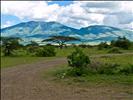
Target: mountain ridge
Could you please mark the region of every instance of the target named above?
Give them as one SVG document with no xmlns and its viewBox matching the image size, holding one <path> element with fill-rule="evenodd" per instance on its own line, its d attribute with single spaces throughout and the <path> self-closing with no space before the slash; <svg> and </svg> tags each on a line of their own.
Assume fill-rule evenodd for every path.
<svg viewBox="0 0 133 100">
<path fill-rule="evenodd" d="M 24 22 L 8 27 L 1 29 L 1 36 L 11 36 L 20 37 L 24 39 L 33 40 L 41 40 L 49 37 L 50 36 L 54 35 L 71 36 L 80 38 L 82 41 L 86 42 L 86 43 L 91 41 L 96 42 L 101 42 L 105 41 L 108 42 L 112 40 L 117 38 L 119 36 L 124 36 L 130 40 L 133 40 L 133 31 L 131 30 L 122 29 L 114 27 L 102 25 L 93 25 L 85 27 L 78 29 L 73 28 L 62 24 L 57 22 L 52 21 L 52 22 L 34 21 L 30 21 L 28 22 Z"/>
</svg>

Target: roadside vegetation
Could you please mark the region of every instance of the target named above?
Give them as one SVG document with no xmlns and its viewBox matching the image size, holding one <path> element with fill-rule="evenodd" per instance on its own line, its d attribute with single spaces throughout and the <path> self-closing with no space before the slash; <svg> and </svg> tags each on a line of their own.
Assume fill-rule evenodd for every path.
<svg viewBox="0 0 133 100">
<path fill-rule="evenodd" d="M 14 66 L 22 64 L 27 64 L 40 61 L 43 60 L 47 61 L 58 58 L 62 57 L 63 58 L 67 58 L 67 64 L 56 66 L 53 68 L 48 68 L 43 75 L 43 76 L 47 82 L 48 81 L 56 83 L 66 85 L 64 86 L 72 85 L 72 87 L 76 86 L 81 88 L 85 87 L 94 88 L 101 87 L 102 89 L 105 87 L 109 87 L 107 88 L 114 92 L 114 88 L 120 91 L 123 91 L 123 93 L 127 93 L 131 96 L 133 93 L 130 88 L 133 87 L 133 42 L 132 42 L 128 40 L 124 37 L 123 38 L 119 37 L 117 40 L 111 41 L 111 44 L 104 42 L 94 46 L 82 44 L 78 45 L 74 45 L 74 44 L 67 46 L 65 43 L 72 40 L 74 38 L 69 38 L 65 37 L 65 38 L 60 37 L 58 38 L 54 41 L 55 38 L 48 39 L 43 41 L 48 41 L 48 45 L 41 46 L 37 43 L 35 41 L 31 41 L 29 44 L 25 45 L 20 44 L 21 39 L 17 38 L 1 37 L 1 46 L 0 44 L 1 52 L 1 68 L 13 67 Z M 61 45 L 57 46 L 58 45 L 52 45 L 51 42 L 57 42 Z M 61 42 L 58 42 L 57 39 L 61 40 Z"/>
<path fill-rule="evenodd" d="M 128 61 L 132 62 L 133 58 L 132 60 L 133 54 L 132 56 L 133 48 L 133 43 L 124 37 L 118 37 L 118 39 L 116 40 L 111 41 L 111 44 L 107 44 L 106 42 L 103 42 L 98 45 L 94 46 L 82 44 L 78 45 L 74 45 L 74 44 L 68 46 L 64 43 L 71 41 L 79 41 L 79 39 L 75 38 L 58 36 L 54 36 L 49 39 L 46 39 L 41 42 L 43 42 L 47 41 L 49 43 L 48 44 L 43 46 L 39 46 L 39 44 L 34 41 L 32 41 L 28 44 L 27 45 L 23 45 L 19 42 L 22 41 L 24 41 L 19 38 L 7 37 L 1 37 L 1 62 L 2 68 L 16 65 L 21 64 L 28 63 L 32 62 L 37 61 L 43 58 L 43 57 L 47 59 L 51 58 L 62 57 L 67 57 L 69 60 L 69 67 L 71 66 L 75 66 L 74 68 L 72 67 L 75 72 L 77 71 L 77 72 L 82 70 L 83 72 L 79 73 L 77 74 L 80 74 L 86 72 L 99 74 L 100 73 L 120 73 L 126 70 L 127 72 L 127 73 L 133 73 L 127 71 L 131 71 L 132 69 L 133 64 L 132 64 L 125 62 L 125 67 L 120 67 L 121 65 L 121 61 L 123 62 L 127 60 L 129 58 L 122 58 L 126 56 L 127 55 L 124 56 L 120 59 L 116 62 L 111 62 L 111 64 L 106 63 L 106 61 L 101 61 L 104 59 L 103 58 L 109 61 L 113 60 L 110 58 L 112 57 L 105 56 L 105 58 L 100 56 L 101 55 L 109 54 L 113 55 L 118 54 L 122 54 L 129 53 L 131 58 Z M 52 45 L 50 42 L 60 43 L 59 44 L 59 46 Z M 78 55 L 80 55 L 79 59 L 75 57 Z M 113 70 L 116 70 L 117 68 L 118 72 L 113 72 Z M 76 61 L 78 64 L 74 65 L 75 63 Z M 91 66 L 89 67 L 84 67 L 86 66 Z M 94 62 L 93 59 L 93 58 L 95 58 Z M 78 65 L 81 64 L 82 64 L 83 62 L 83 65 Z M 75 50 L 76 47 L 76 52 Z M 72 61 L 75 60 L 74 62 Z M 95 67 L 90 67 L 93 66 Z"/>
<path fill-rule="evenodd" d="M 133 54 L 126 55 L 110 56 L 101 56 L 97 57 L 97 56 L 90 57 L 85 55 L 81 50 L 77 49 L 68 56 L 68 65 L 62 65 L 54 69 L 50 69 L 47 73 L 48 74 L 43 76 L 46 76 L 44 77 L 50 79 L 48 78 L 54 77 L 53 80 L 58 82 L 62 82 L 66 84 L 81 84 L 79 85 L 87 84 L 85 85 L 94 84 L 111 84 L 128 85 L 132 85 L 133 83 Z M 80 62 L 79 60 L 80 58 Z"/>
</svg>

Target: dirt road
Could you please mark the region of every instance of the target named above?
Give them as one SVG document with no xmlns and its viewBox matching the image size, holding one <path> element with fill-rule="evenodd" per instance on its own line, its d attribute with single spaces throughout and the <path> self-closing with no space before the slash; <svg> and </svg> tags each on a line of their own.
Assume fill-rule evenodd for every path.
<svg viewBox="0 0 133 100">
<path fill-rule="evenodd" d="M 49 68 L 50 68 L 54 67 L 58 65 L 64 64 L 66 63 L 66 59 L 64 58 L 59 58 L 54 60 L 48 61 L 43 61 L 32 64 L 28 64 L 16 66 L 11 68 L 2 69 L 1 72 L 1 100 L 131 100 L 131 95 L 129 95 L 129 94 L 117 89 L 117 87 L 111 87 L 111 88 L 107 86 L 103 87 L 90 87 L 84 88 L 72 86 L 67 86 L 58 84 L 54 84 L 46 80 L 42 77 L 40 73 Z"/>
</svg>

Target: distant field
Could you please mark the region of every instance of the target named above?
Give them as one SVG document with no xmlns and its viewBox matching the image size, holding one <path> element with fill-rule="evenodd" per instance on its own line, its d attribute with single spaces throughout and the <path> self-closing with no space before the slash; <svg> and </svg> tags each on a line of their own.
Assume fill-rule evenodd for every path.
<svg viewBox="0 0 133 100">
<path fill-rule="evenodd" d="M 21 57 L 1 57 L 1 68 L 4 68 L 14 66 L 16 65 L 29 63 L 36 62 L 42 60 L 47 60 L 52 59 L 58 57 L 66 57 L 71 54 L 74 50 L 74 48 L 70 47 L 66 48 L 62 48 L 64 49 L 56 48 L 56 57 L 23 57 L 25 56 Z M 99 50 L 95 47 L 91 48 L 81 48 L 85 54 L 87 54 L 89 56 L 95 56 L 109 54 L 108 51 L 110 49 Z M 127 58 L 126 59 L 122 59 L 124 58 L 120 56 L 116 57 L 117 59 L 114 58 L 113 60 L 115 60 L 119 63 L 133 62 L 133 55 L 129 56 L 131 55 L 127 55 Z M 108 62 L 113 62 L 111 63 L 115 62 L 111 60 L 113 59 L 108 58 L 97 58 L 94 60 L 106 60 Z M 133 53 L 133 50 L 123 50 L 124 53 Z"/>
<path fill-rule="evenodd" d="M 98 50 L 97 47 L 93 47 L 91 48 L 81 48 L 85 54 L 89 55 L 88 56 L 93 55 L 106 54 L 110 54 L 108 53 L 109 49 Z M 62 48 L 64 49 L 57 48 L 56 50 L 57 54 L 57 57 L 64 57 L 65 55 L 65 57 L 72 53 L 74 50 L 74 48 L 70 47 L 66 48 Z M 133 53 L 133 50 L 120 50 L 124 53 Z"/>
<path fill-rule="evenodd" d="M 56 58 L 54 57 L 1 57 L 1 68 L 5 68 L 10 67 L 21 64 L 26 64 L 35 62 L 43 60 L 48 60 Z"/>
<path fill-rule="evenodd" d="M 131 64 L 133 65 L 133 54 L 122 54 L 120 55 L 114 55 L 110 56 L 112 55 L 108 56 L 94 57 L 92 57 L 92 60 L 99 61 L 99 62 L 112 63 L 116 63 L 122 66 L 125 66 Z"/>
</svg>

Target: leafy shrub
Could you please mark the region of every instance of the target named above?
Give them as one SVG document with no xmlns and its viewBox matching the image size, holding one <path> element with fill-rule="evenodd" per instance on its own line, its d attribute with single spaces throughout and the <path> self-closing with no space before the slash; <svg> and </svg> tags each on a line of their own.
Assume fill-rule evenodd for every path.
<svg viewBox="0 0 133 100">
<path fill-rule="evenodd" d="M 66 75 L 71 76 L 82 76 L 90 74 L 89 73 L 89 72 L 88 68 L 71 68 L 68 70 L 67 71 Z"/>
<path fill-rule="evenodd" d="M 67 66 L 60 69 L 56 71 L 55 75 L 59 78 L 63 79 L 63 78 L 68 77 L 75 76 L 73 77 L 80 76 L 85 76 L 97 74 L 98 76 L 99 74 L 106 75 L 118 75 L 118 76 L 122 74 L 128 75 L 133 74 L 133 67 L 132 63 L 131 65 L 122 66 L 116 63 L 104 63 L 96 61 L 91 61 L 91 62 L 88 67 L 82 67 L 84 68 L 80 67 L 82 68 L 76 67 L 72 67 L 68 66 L 70 67 Z"/>
<path fill-rule="evenodd" d="M 101 42 L 98 46 L 98 50 L 106 49 L 110 47 L 106 42 Z"/>
<path fill-rule="evenodd" d="M 17 49 L 19 50 L 15 50 L 13 51 L 11 56 L 25 56 L 29 55 L 27 51 L 23 49 Z"/>
<path fill-rule="evenodd" d="M 71 77 L 84 76 L 88 75 L 89 73 L 88 72 L 88 68 L 81 68 L 83 69 L 79 68 L 73 68 L 69 66 L 68 68 L 68 66 L 65 68 L 63 68 L 56 71 L 55 74 L 57 77 L 63 79 L 63 78 L 71 76 Z"/>
<path fill-rule="evenodd" d="M 119 68 L 119 73 L 126 74 L 133 74 L 133 65 L 129 65 L 129 66 Z"/>
<path fill-rule="evenodd" d="M 56 49 L 52 46 L 43 46 L 45 47 L 38 48 L 38 50 L 36 52 L 36 56 L 45 57 L 51 57 L 56 55 L 55 50 Z"/>
<path fill-rule="evenodd" d="M 89 66 L 89 70 L 90 68 L 89 73 L 98 74 L 115 74 L 117 70 L 116 70 L 119 65 L 115 63 L 113 64 L 108 63 L 104 63 L 96 61 L 91 61 L 91 64 Z"/>
<path fill-rule="evenodd" d="M 26 48 L 29 53 L 35 53 L 39 47 L 35 46 L 27 46 L 27 48 Z"/>
<path fill-rule="evenodd" d="M 114 47 L 112 48 L 107 52 L 110 53 L 122 53 L 118 47 Z"/>
<path fill-rule="evenodd" d="M 79 48 L 76 48 L 74 52 L 70 55 L 66 58 L 68 58 L 68 62 L 69 66 L 74 67 L 80 68 L 83 67 L 87 67 L 87 66 L 90 62 L 90 61 L 89 57 L 84 54 Z"/>
<path fill-rule="evenodd" d="M 106 75 L 116 74 L 120 71 L 118 70 L 117 70 L 119 65 L 117 64 L 111 64 L 105 63 L 104 65 L 100 67 L 97 71 L 97 73 L 102 74 L 108 74 Z"/>
<path fill-rule="evenodd" d="M 126 38 L 124 37 L 120 38 L 122 37 L 118 37 L 118 39 L 114 41 L 115 40 L 111 41 L 111 46 L 116 47 L 117 47 L 125 49 L 129 49 L 130 45 L 131 47 L 131 42 Z"/>
<path fill-rule="evenodd" d="M 75 76 L 75 75 L 78 76 L 82 76 L 80 75 L 84 74 L 85 70 L 90 62 L 90 61 L 89 57 L 84 54 L 79 48 L 76 48 L 74 52 L 70 55 L 67 57 L 68 61 L 68 65 L 73 68 L 70 70 L 72 71 L 68 71 Z"/>
<path fill-rule="evenodd" d="M 105 74 L 109 75 L 116 74 L 124 74 L 128 75 L 129 74 L 133 74 L 133 65 L 130 65 L 122 66 L 116 63 L 103 63 L 94 61 L 93 60 L 89 66 L 89 70 L 90 69 L 89 71 L 88 69 L 89 73 L 98 74 Z"/>
</svg>

